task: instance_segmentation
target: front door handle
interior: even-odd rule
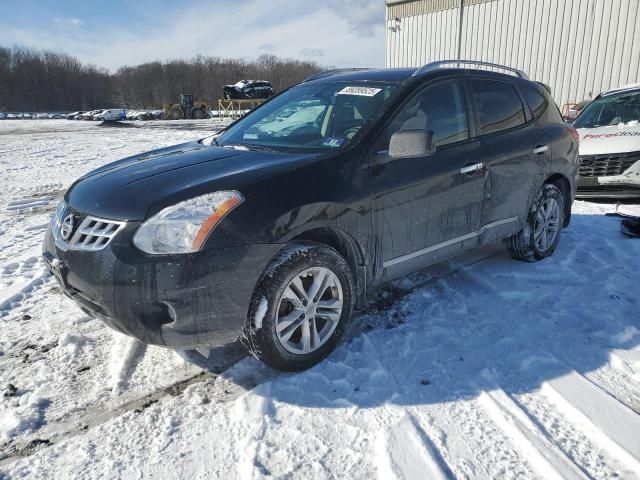
[[[463,174],[467,174],[475,172],[475,171],[483,169],[483,165],[480,161],[480,163],[478,163],[466,166],[460,169],[460,173]]]
[[[538,145],[532,150],[534,154],[536,154],[540,155],[548,151],[549,150],[549,146],[547,145]]]

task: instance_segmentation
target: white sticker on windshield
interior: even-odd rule
[[[383,89],[380,88],[364,87],[356,86],[351,86],[343,88],[339,93],[338,91],[338,95],[351,95],[373,97]]]

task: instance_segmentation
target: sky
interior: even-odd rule
[[[198,54],[251,60],[263,54],[271,54],[281,57],[315,61],[323,65],[342,67],[358,66],[381,67],[384,63],[384,28],[385,6],[383,0],[187,0],[183,1],[169,0],[100,0],[0,0],[0,46],[9,47],[16,45],[66,52],[88,63],[114,71],[119,67],[150,61],[192,57]]]

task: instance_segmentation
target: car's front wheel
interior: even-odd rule
[[[205,118],[205,114],[203,110],[201,109],[194,109],[192,112],[192,118],[195,119],[203,119]]]
[[[275,369],[286,371],[295,371],[309,368],[323,359],[335,348],[346,329],[352,312],[354,295],[353,276],[347,263],[335,249],[322,244],[311,243],[292,245],[284,250],[264,273],[255,291],[250,307],[243,342],[255,357]]]
[[[513,257],[517,259],[531,262],[543,259],[553,254],[559,242],[564,222],[564,216],[565,208],[563,194],[555,184],[545,184],[534,201],[528,217],[527,222],[521,231],[507,239],[507,245]]]

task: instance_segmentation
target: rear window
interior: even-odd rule
[[[526,85],[521,85],[521,92],[525,100],[530,108],[534,118],[538,118],[544,111],[546,107],[547,102],[543,94],[538,91],[533,87]]]
[[[505,83],[487,80],[471,79],[471,86],[476,107],[478,112],[480,125],[480,134],[486,134],[498,132],[519,126],[525,123],[525,116],[523,106],[517,91],[513,85]]]

